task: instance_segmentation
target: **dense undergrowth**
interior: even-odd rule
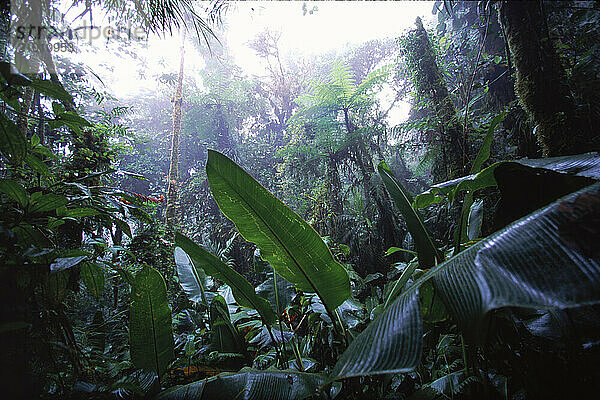
[[[268,66],[268,77],[245,77],[222,46],[219,62],[210,57],[201,73],[205,88],[190,88],[184,104],[176,77],[163,75],[164,92],[133,110],[96,91],[68,60],[61,59],[64,74],[23,75],[4,62],[1,79],[0,180],[0,328],[4,390],[10,398],[302,399],[307,398],[368,399],[521,399],[587,397],[599,389],[600,233],[600,158],[597,137],[578,129],[573,146],[562,140],[557,154],[551,151],[554,122],[546,126],[534,103],[513,91],[512,65],[520,69],[521,87],[526,63],[510,59],[502,35],[515,47],[519,37],[508,2],[435,2],[438,25],[428,32],[420,19],[414,29],[393,41],[374,41],[319,60],[281,60],[277,34],[267,31],[249,44]],[[570,3],[543,10],[552,24],[548,33],[578,109],[565,120],[599,119],[591,88],[598,84],[597,6]],[[401,97],[410,95],[413,112],[404,124],[388,127],[387,115]],[[173,110],[179,109],[182,131],[159,135],[171,122],[167,95],[175,91]],[[390,90],[396,98],[389,106],[377,96]],[[174,213],[163,223],[166,201]],[[180,148],[167,146],[177,132]]]

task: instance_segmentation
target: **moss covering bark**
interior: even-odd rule
[[[413,76],[412,80],[416,90],[419,95],[428,99],[432,102],[435,114],[440,123],[437,129],[438,136],[441,140],[442,156],[437,158],[433,168],[434,181],[439,181],[453,178],[462,175],[464,171],[465,148],[461,127],[457,117],[457,111],[451,98],[439,66],[436,60],[434,50],[420,18],[416,19],[416,28],[409,33],[404,48],[408,66]]]
[[[541,4],[537,1],[502,1],[499,7],[499,17],[512,57],[516,72],[515,90],[520,103],[527,113],[535,126],[535,134],[545,156],[554,156],[581,153],[590,150],[591,128],[578,116],[576,103],[567,81],[566,75],[550,38]]]

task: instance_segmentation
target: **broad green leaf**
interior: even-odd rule
[[[413,199],[395,178],[392,172],[384,162],[381,162],[378,167],[378,171],[382,178],[385,186],[405,220],[409,231],[414,240],[420,267],[424,269],[431,267],[443,259],[443,255],[441,255],[428,233],[422,222],[421,218],[411,204]]]
[[[418,255],[417,254],[417,252],[411,250],[395,247],[391,246],[393,247],[388,248],[385,254],[385,256],[389,256],[398,252],[405,252],[414,256]]]
[[[225,300],[222,296],[219,295],[214,297],[210,305],[211,342],[213,349],[221,353],[242,353],[244,350],[244,346],[239,334],[231,322],[230,316],[227,304]]]
[[[85,261],[81,265],[81,278],[89,292],[98,300],[103,292],[105,283],[104,271],[100,266],[94,263]]]
[[[600,179],[600,154],[596,153],[584,153],[586,154],[539,159],[524,159],[509,161],[501,161],[493,164],[477,173],[455,179],[432,186],[429,190],[420,194],[415,197],[414,204],[415,208],[423,208],[440,201],[439,196],[448,196],[451,201],[457,193],[462,190],[467,190],[473,192],[480,189],[497,185],[494,173],[497,167],[501,165],[514,164],[531,168],[538,168],[545,169],[564,174],[596,179]]]
[[[402,291],[418,266],[418,264],[414,262],[410,262],[405,268],[399,278],[395,283],[392,289],[388,295],[384,304],[385,309],[395,299]]]
[[[286,206],[231,160],[216,151],[210,150],[206,168],[211,191],[222,212],[233,221],[242,236],[259,247],[263,258],[268,261],[278,274],[304,292],[317,294],[329,310],[333,310],[351,295],[349,275],[342,265],[335,261],[329,249],[315,230],[294,212]]]
[[[24,136],[15,123],[6,116],[4,112],[0,113],[0,151],[9,161],[12,165],[21,165],[22,162],[26,155],[27,149],[27,143]]]
[[[503,121],[507,114],[507,112],[502,112],[494,117],[491,122],[487,132],[476,158],[473,163],[470,173],[473,174],[479,173],[483,165],[488,159],[490,155],[493,136],[495,130],[499,123]],[[455,252],[458,253],[461,244],[467,241],[469,237],[468,230],[468,226],[470,214],[474,198],[474,189],[470,189],[464,197],[460,216],[456,234],[455,235]],[[457,193],[460,189],[458,187],[456,191]]]
[[[91,126],[92,124],[84,118],[79,115],[76,113],[71,111],[67,111],[60,114],[56,116],[56,119],[63,121],[67,123],[71,123],[82,126]]]
[[[343,325],[347,329],[351,329],[355,328],[358,324],[364,321],[365,315],[365,306],[356,300],[352,298],[345,300],[336,310],[336,313]]]
[[[278,276],[271,273],[269,277],[261,284],[256,289],[256,293],[267,300],[271,305],[274,312],[279,313],[283,312],[297,294],[294,288],[289,282]],[[273,283],[275,278],[276,285]]]
[[[25,189],[17,182],[13,180],[9,179],[0,179],[0,191],[6,194],[24,208],[26,207],[28,202],[29,196]]]
[[[174,357],[174,343],[172,327],[171,314],[167,299],[165,282],[159,272],[148,266],[144,266],[137,274],[133,280],[130,305],[129,324],[130,352],[133,365],[137,368],[156,372],[159,377],[165,372],[169,364]]]
[[[236,301],[239,305],[256,309],[266,324],[272,324],[276,318],[268,302],[264,299],[258,296],[252,286],[243,276],[216,257],[196,244],[188,238],[177,232],[175,236],[175,243],[190,257],[194,264],[202,268],[207,274],[220,280],[230,286]]]
[[[515,222],[443,263],[428,270],[416,281],[356,338],[340,358],[334,369],[333,379],[362,375],[409,371],[417,366],[422,344],[420,312],[416,294],[421,285],[433,278],[436,292],[440,294],[446,309],[472,341],[482,341],[486,334],[486,321],[491,311],[506,307],[515,307],[537,309],[569,308],[600,303],[600,257],[596,236],[581,232],[596,232],[597,211],[600,206],[600,182],[583,189],[564,197],[541,209]]]
[[[206,290],[206,275],[203,269],[195,266],[185,251],[179,247],[175,247],[174,254],[175,262],[180,285],[190,301],[204,305],[203,306],[208,307],[205,290]]]
[[[63,86],[57,83],[47,80],[37,79],[33,79],[29,86],[46,96],[64,102],[72,104],[73,102],[73,97],[67,92]]]
[[[462,205],[458,223],[454,235],[454,254],[457,254],[460,250],[460,245],[468,240],[468,221],[471,208],[474,200],[474,196],[472,191],[468,191],[464,197]]]
[[[408,372],[414,369],[418,363],[421,356],[422,338],[422,329],[419,302],[415,290],[404,293],[358,335],[340,357],[331,374],[332,379],[338,379],[364,375]]]
[[[563,198],[525,217],[464,251],[444,264],[434,278],[434,282],[445,302],[448,310],[471,338],[479,338],[486,332],[482,329],[488,312],[498,308],[511,306],[527,308],[565,308],[600,302],[600,255],[595,236],[583,233],[592,231],[600,202],[600,182]]]
[[[55,273],[51,274],[48,278],[47,289],[47,295],[50,302],[57,305],[61,303],[64,299],[67,293],[68,288],[69,276],[69,272],[60,270]]]
[[[36,193],[32,194],[30,201],[29,210],[30,213],[40,213],[55,210],[67,204],[68,200],[64,196],[51,193],[45,194],[38,196],[34,196],[41,191]]]
[[[87,259],[88,255],[82,255],[78,256],[57,258],[50,266],[50,270],[53,272],[59,271],[74,267],[82,262]]]
[[[130,238],[133,238],[130,225],[125,221],[117,217],[113,216],[112,220],[116,225],[118,227]]]
[[[82,207],[80,208],[67,209],[65,215],[65,216],[69,217],[78,218],[90,216],[95,216],[99,214],[99,213],[100,212],[95,209],[87,207]]]
[[[220,400],[241,399],[264,400],[299,400],[311,397],[317,393],[320,385],[326,382],[326,376],[320,374],[306,373],[290,370],[276,371],[262,371],[245,368],[236,373],[224,373],[211,378],[172,388],[159,394],[156,400]],[[335,384],[328,396],[321,394],[322,398],[334,398],[341,388]]]
[[[506,118],[507,112],[502,112],[494,117],[491,122],[485,137],[478,153],[474,161],[470,172],[471,174],[478,173],[485,162],[490,156],[491,146],[494,132],[497,126]]]
[[[30,166],[32,170],[38,173],[43,176],[47,176],[50,175],[50,171],[47,165],[41,160],[36,156],[32,154],[27,154],[25,158],[25,163]]]
[[[481,228],[483,220],[483,200],[481,199],[476,201],[472,204],[470,208],[469,213],[467,224],[467,238],[470,240],[474,240],[480,237],[481,232]]]
[[[431,280],[428,280],[419,286],[419,295],[422,320],[425,322],[431,323],[440,322],[448,319],[448,314],[440,297]]]
[[[137,173],[129,171],[127,171],[119,169],[119,170],[116,171],[117,175],[126,175],[131,177],[135,179],[141,180],[148,181],[148,178],[147,178],[142,174]]]

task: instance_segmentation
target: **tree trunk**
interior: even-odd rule
[[[417,28],[409,34],[405,48],[409,66],[415,74],[414,83],[416,89],[419,94],[427,97],[432,101],[435,114],[441,122],[438,131],[442,145],[442,153],[446,156],[440,161],[437,156],[433,173],[435,182],[453,178],[464,173],[463,159],[466,159],[466,146],[462,139],[462,131],[456,109],[450,96],[442,74],[435,58],[433,49],[420,18],[416,19]]]
[[[383,264],[385,261],[382,256],[385,250],[390,247],[400,245],[402,237],[398,229],[398,225],[393,213],[391,201],[386,192],[375,186],[373,182],[373,178],[375,171],[371,158],[363,140],[358,140],[354,148],[355,158],[355,162],[362,176],[363,189],[366,199],[372,198],[375,202],[378,213],[377,227],[379,235],[383,238],[383,242],[377,241],[382,245],[376,249],[376,258]],[[349,114],[348,109],[344,109],[344,116],[345,126],[348,133],[352,134],[356,129],[351,120]],[[378,271],[378,266],[374,266],[373,272],[386,272],[384,271]]]
[[[329,154],[327,159],[326,168],[326,176],[328,199],[327,198],[329,212],[328,213],[327,218],[329,226],[329,233],[335,241],[341,241],[341,232],[339,224],[341,215],[343,214],[343,197],[341,193],[342,187],[338,167],[338,162],[336,159],[334,154]]]
[[[168,180],[168,189],[166,203],[165,218],[167,225],[173,225],[176,221],[177,195],[178,173],[179,140],[181,128],[182,100],[182,94],[184,70],[184,57],[185,29],[182,34],[182,38],[180,54],[180,68],[178,80],[173,100],[173,116],[170,159],[170,166]]]
[[[499,8],[499,19],[504,31],[516,71],[515,90],[520,103],[536,126],[534,131],[545,157],[579,153],[589,151],[591,133],[587,124],[577,117],[577,107],[568,85],[565,72],[549,37],[545,16],[538,1],[502,1]]]

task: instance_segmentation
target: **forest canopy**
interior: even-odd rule
[[[150,1],[13,0],[1,3],[0,24],[0,321],[2,389],[8,399],[308,399],[523,399],[586,398],[600,390],[600,182],[600,6],[594,1],[250,2],[172,0]]]

